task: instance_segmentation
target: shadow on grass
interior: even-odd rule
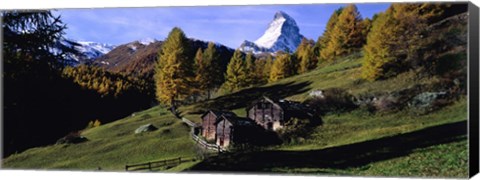
[[[273,85],[265,87],[255,87],[244,89],[240,91],[203,102],[199,102],[196,106],[195,104],[193,112],[187,112],[190,114],[200,114],[204,112],[209,109],[226,110],[231,110],[240,108],[248,106],[252,102],[264,96],[276,99],[280,99],[294,95],[306,92],[311,89],[307,87],[313,82],[307,81],[303,82],[291,82],[280,84]]]
[[[218,171],[267,172],[274,168],[290,169],[295,168],[320,168],[343,169],[354,167],[360,167],[370,163],[408,155],[414,150],[418,148],[422,148],[461,140],[465,137],[467,129],[467,121],[447,124],[431,127],[409,133],[352,144],[329,148],[319,150],[301,151],[267,151],[247,153],[234,153],[226,154],[208,159],[200,163],[189,169],[189,171]]]

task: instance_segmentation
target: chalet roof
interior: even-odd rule
[[[312,114],[314,113],[312,109],[306,105],[299,102],[286,100],[285,99],[277,100],[273,100],[265,96],[262,97],[262,98],[255,101],[253,101],[251,105],[247,107],[247,111],[250,109],[259,102],[263,100],[272,104],[275,106],[280,107],[282,110],[287,111],[299,113]]]
[[[235,116],[228,116],[222,115],[220,118],[219,117],[215,123],[215,125],[219,123],[220,121],[225,120],[229,121],[231,123],[235,126],[247,126],[254,125],[254,123],[248,118],[241,117]]]
[[[293,101],[284,100],[280,100],[279,103],[279,105],[283,107],[286,110],[308,110],[309,108],[305,105],[299,102]]]
[[[202,120],[203,118],[206,114],[210,113],[210,112],[214,114],[217,118],[223,115],[228,116],[226,117],[232,116],[236,116],[236,114],[232,112],[228,111],[211,110],[209,110],[207,111],[201,115]]]
[[[247,111],[257,104],[262,101],[265,101],[270,103],[273,104],[273,105],[283,109],[284,107],[281,106],[278,102],[279,101],[275,101],[269,98],[270,97],[263,96],[263,97],[254,101],[248,106],[247,105],[247,109],[246,107]]]

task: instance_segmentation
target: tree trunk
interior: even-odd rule
[[[176,110],[175,100],[174,97],[171,97],[170,102],[171,106],[170,109],[173,114],[178,117]]]

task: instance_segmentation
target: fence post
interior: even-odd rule
[[[148,162],[149,171],[152,171],[151,162]]]
[[[125,171],[128,171],[128,165],[125,166]]]
[[[178,158],[179,162],[178,164],[181,164],[181,157]]]

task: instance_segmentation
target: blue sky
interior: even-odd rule
[[[191,38],[217,42],[236,49],[244,40],[254,41],[261,36],[277,11],[284,11],[296,20],[302,34],[308,38],[316,40],[323,32],[326,24],[333,11],[346,4],[311,4],[309,5],[284,5],[230,6],[178,7],[134,8],[106,8],[84,9],[62,9],[53,13],[62,16],[63,22],[67,24],[66,36],[71,39],[113,44],[117,45],[147,38],[154,38],[158,40],[164,40],[170,30],[175,26],[179,27]],[[384,11],[389,7],[389,3],[366,3],[362,4],[355,4],[363,17],[371,17],[376,13]]]

